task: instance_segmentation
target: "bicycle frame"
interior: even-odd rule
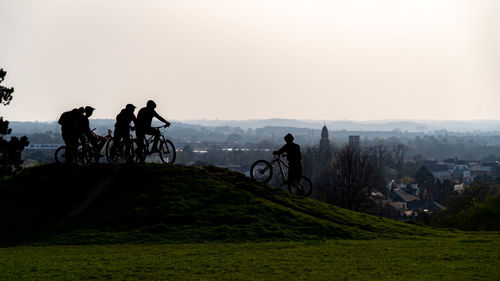
[[[154,135],[150,135],[149,137],[145,137],[144,142],[146,143],[144,143],[146,151],[145,150],[146,155],[154,154],[150,151],[150,143],[151,145],[154,141]],[[165,141],[165,138],[163,132],[160,131],[160,133],[158,145],[163,141]],[[151,127],[155,129],[161,129],[166,127],[164,126],[158,126],[156,127]]]
[[[287,185],[290,193],[298,195],[309,196],[313,190],[313,186],[311,180],[306,177],[301,175],[301,178],[296,181],[298,182],[289,182],[289,175],[285,169],[289,169],[290,165],[284,161],[286,154],[281,155],[277,155],[270,161],[261,159],[254,162],[250,169],[250,177],[258,182],[263,183],[269,183],[275,173],[273,173],[274,168],[274,164],[278,164],[283,182],[279,186]],[[276,186],[276,182],[272,185]]]
[[[283,181],[281,185],[287,184],[288,183],[288,179],[283,168],[283,166],[287,168],[288,168],[288,164],[284,161],[281,159],[285,156],[279,155],[278,155],[270,162],[272,166],[275,163],[277,163],[279,167],[279,168],[282,178]]]

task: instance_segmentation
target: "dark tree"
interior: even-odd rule
[[[372,165],[375,167],[376,171],[376,186],[375,186],[378,190],[384,194],[386,193],[386,189],[387,181],[385,171],[386,171],[386,167],[390,165],[391,161],[391,154],[386,145],[382,144],[378,144],[367,148],[366,152]]]
[[[22,150],[29,144],[27,137],[21,137],[20,139],[16,137],[12,137],[8,140],[4,139],[5,136],[10,134],[11,130],[9,127],[9,122],[0,117],[0,176],[10,174],[18,170],[21,164],[22,164],[21,155]],[[8,88],[0,85],[0,103],[5,106],[9,104],[12,99],[12,93],[14,92],[14,88]],[[6,73],[3,69],[0,69],[0,84],[4,80]]]
[[[334,159],[333,165],[328,174],[329,185],[331,186],[331,196],[330,200],[335,204],[345,208],[357,211],[361,211],[371,202],[370,197],[377,180],[375,169],[368,159],[368,155],[364,154],[360,155],[358,151],[347,146],[338,152]]]
[[[398,173],[398,177],[402,177],[404,175],[402,174],[404,162],[408,148],[408,147],[403,144],[396,144],[398,145],[393,145],[392,150],[393,148],[393,154],[394,166]]]
[[[418,183],[419,185],[426,186],[433,185],[435,181],[435,178],[432,173],[428,170],[426,166],[421,166],[416,173],[414,177],[417,184]]]

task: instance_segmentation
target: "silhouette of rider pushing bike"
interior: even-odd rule
[[[288,180],[289,184],[296,185],[299,194],[303,194],[304,192],[301,181],[302,177],[302,159],[300,147],[299,145],[293,142],[294,138],[292,134],[288,133],[284,138],[286,144],[282,146],[279,150],[273,152],[274,155],[281,155],[285,153],[288,161]]]

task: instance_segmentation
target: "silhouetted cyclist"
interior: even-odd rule
[[[133,122],[136,127],[137,125],[137,121],[136,117],[134,113],[136,107],[132,104],[127,104],[125,108],[121,110],[119,114],[116,116],[116,120],[114,134],[115,147],[119,147],[122,140],[126,143],[129,143],[130,139],[130,123]]]
[[[79,109],[75,108],[73,110],[65,112],[59,118],[58,122],[61,126],[62,137],[65,143],[66,148],[65,159],[65,163],[71,163],[76,155],[77,151],[78,143],[78,139],[80,135],[80,130],[81,114]]]
[[[91,144],[93,148],[97,149],[98,147],[98,138],[95,134],[90,127],[89,120],[89,119],[92,115],[95,109],[95,108],[86,105],[83,111],[79,110],[81,112],[80,119],[80,123],[79,125],[80,129],[80,133],[82,137],[81,139],[82,143],[86,141],[87,141]]]
[[[299,145],[293,142],[294,138],[292,134],[288,133],[284,138],[286,144],[276,151],[273,151],[273,154],[277,155],[281,155],[285,152],[287,158],[289,167],[288,170],[288,182],[291,184],[295,184],[299,190],[299,192],[304,192],[301,182],[302,174],[302,163],[301,159],[302,159],[300,147]]]
[[[156,118],[164,123],[167,127],[170,126],[170,123],[162,117],[155,111],[156,105],[155,101],[149,100],[146,107],[140,109],[137,115],[136,130],[136,134],[141,151],[144,151],[144,144],[145,134],[154,135],[154,141],[151,153],[152,152],[158,152],[158,145],[159,139],[161,134],[159,130],[151,127],[153,117]]]

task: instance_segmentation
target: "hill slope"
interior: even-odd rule
[[[298,197],[262,184],[258,184],[240,174],[213,167],[189,167],[174,165],[167,166],[154,164],[125,166],[99,165],[93,166],[67,166],[54,164],[35,167],[24,171],[18,175],[0,180],[0,245],[5,246],[21,244],[85,244],[134,243],[170,243],[212,241],[250,241],[324,239],[364,239],[398,237],[413,235],[423,236],[434,235],[446,236],[450,233],[353,212],[310,199]]]

